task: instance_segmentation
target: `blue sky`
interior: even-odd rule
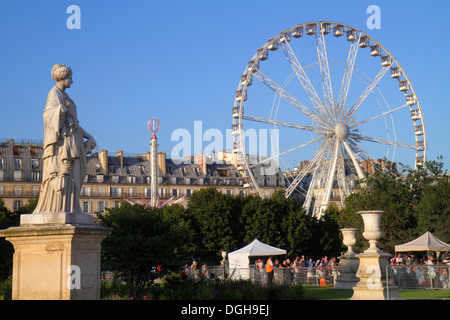
[[[442,154],[445,165],[449,169],[450,110],[448,100],[450,70],[448,20],[450,5],[448,1],[355,1],[231,0],[132,0],[128,1],[78,0],[44,0],[38,1],[0,0],[0,106],[3,115],[0,120],[0,138],[31,139],[43,139],[43,125],[42,114],[47,94],[54,84],[50,76],[51,67],[58,62],[72,67],[74,84],[67,92],[77,105],[80,124],[97,139],[98,148],[115,152],[122,149],[125,153],[145,153],[149,148],[149,132],[145,125],[150,118],[157,117],[163,125],[158,133],[159,149],[168,153],[177,142],[171,141],[172,132],[182,127],[193,133],[195,121],[202,121],[203,131],[212,128],[224,131],[230,128],[232,121],[231,110],[240,76],[253,55],[268,39],[297,24],[319,20],[342,22],[365,32],[377,40],[393,54],[407,73],[416,91],[421,104],[427,129],[428,159],[433,160]],[[379,6],[381,13],[381,28],[369,30],[365,24],[370,15],[366,13],[367,7],[373,4]],[[68,30],[66,22],[70,15],[66,11],[70,5],[77,5],[81,10],[81,29]]]

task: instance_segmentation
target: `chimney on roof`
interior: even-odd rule
[[[101,150],[99,154],[99,158],[101,166],[103,170],[107,175],[108,173],[108,151],[106,150]]]
[[[159,152],[157,157],[158,165],[160,169],[161,170],[163,175],[167,174],[166,173],[166,153],[164,152]]]
[[[207,169],[206,156],[205,154],[201,154],[194,157],[194,161],[200,166],[202,170],[204,175],[208,174],[207,173]]]
[[[121,170],[123,167],[123,151],[121,150],[116,153],[116,157],[118,158],[120,165]]]

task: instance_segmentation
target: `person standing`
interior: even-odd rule
[[[271,258],[270,256],[266,263],[266,271],[268,282],[268,284],[272,284],[273,283],[274,273],[274,268],[272,260],[272,256]]]
[[[427,262],[426,262],[428,274],[429,279],[431,288],[434,288],[435,286],[435,279],[437,275],[436,274],[436,269],[432,266],[436,263],[434,263],[434,259],[432,255],[429,255],[428,258]]]

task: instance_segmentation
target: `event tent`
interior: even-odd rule
[[[441,252],[450,250],[450,244],[445,243],[434,236],[431,232],[428,231],[418,238],[409,242],[395,246],[395,251],[398,252],[421,251],[437,251]]]
[[[228,254],[229,261],[230,273],[234,274],[243,278],[249,278],[249,273],[248,273],[250,261],[249,262],[249,257],[262,256],[266,256],[285,255],[287,250],[277,248],[263,243],[257,239],[246,246],[242,248],[232,252]]]

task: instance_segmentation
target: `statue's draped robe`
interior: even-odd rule
[[[77,116],[76,106],[66,93],[55,86],[49,91],[43,116],[44,122],[44,139],[42,183],[38,203],[34,213],[81,213],[79,197],[80,190],[86,174],[86,154],[83,133],[78,121]]]

